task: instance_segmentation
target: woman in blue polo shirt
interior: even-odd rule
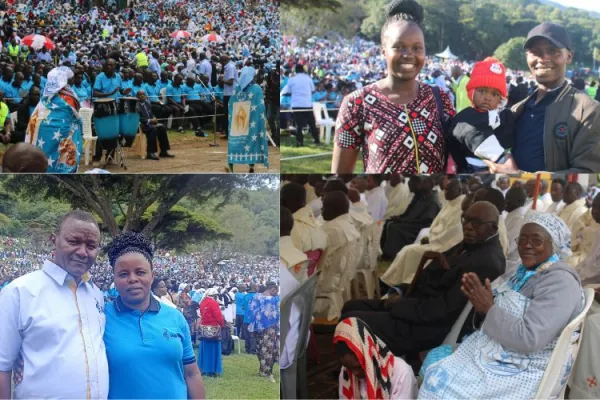
[[[149,241],[141,233],[127,232],[113,240],[108,249],[109,262],[113,268],[115,285],[120,295],[115,301],[105,306],[106,324],[104,339],[109,367],[109,399],[189,399],[203,399],[205,393],[200,371],[196,363],[188,325],[182,314],[175,309],[161,305],[151,294],[151,287],[155,274],[152,267],[153,250]]]

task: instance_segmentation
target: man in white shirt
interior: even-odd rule
[[[564,200],[563,202],[564,189],[566,186],[566,181],[562,179],[553,179],[551,186],[551,192],[552,203],[546,210],[546,212],[551,213],[557,215],[561,212],[565,205]]]
[[[414,195],[409,189],[407,181],[399,174],[392,174],[389,183],[389,189],[386,194],[388,200],[388,204],[385,215],[385,220],[395,216],[403,214],[408,206],[411,202]]]
[[[11,398],[11,372],[18,358],[22,358],[24,363],[23,379],[14,389],[14,398],[55,398],[106,399],[108,395],[108,367],[103,338],[105,322],[103,293],[89,280],[88,270],[94,265],[100,246],[100,232],[94,217],[89,213],[77,210],[69,213],[63,218],[57,231],[51,238],[55,248],[54,260],[46,260],[42,269],[20,277],[4,288],[0,294],[0,398]]]
[[[238,73],[235,64],[228,55],[223,55],[221,58],[221,62],[224,67],[224,73],[223,80],[224,84],[223,93],[223,99],[225,116],[223,121],[225,125],[225,135],[228,136],[229,129],[228,128],[228,117],[229,113],[228,108],[230,99],[233,94],[234,88],[237,83],[238,79]]]
[[[287,84],[281,92],[281,95],[291,95],[291,104],[292,110],[299,110],[292,113],[296,124],[296,138],[298,146],[303,146],[303,140],[302,129],[308,125],[316,145],[320,144],[320,140],[314,115],[312,109],[312,96],[315,91],[315,86],[310,76],[306,74],[302,65],[297,65],[295,69],[296,75],[290,78]]]
[[[540,179],[539,196],[540,196],[539,201],[543,204],[544,210],[546,213],[548,208],[552,205],[553,201],[552,197],[550,193],[548,193],[549,186],[547,180],[542,179],[541,181]]]
[[[367,184],[366,198],[369,212],[375,221],[383,220],[386,212],[388,201],[383,187],[381,187],[382,175],[378,174],[376,175],[368,175],[366,180]]]
[[[206,55],[206,53],[200,53],[199,60],[200,58],[200,63],[198,67],[197,66],[199,74],[207,77],[209,81],[210,81],[212,74],[212,66]]]

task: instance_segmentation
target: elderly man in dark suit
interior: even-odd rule
[[[462,217],[463,241],[444,253],[426,252],[423,257],[432,261],[424,270],[418,271],[412,285],[402,285],[389,291],[395,293],[385,300],[352,300],[346,303],[342,310],[340,320],[350,317],[359,318],[369,326],[373,333],[386,343],[396,357],[433,348],[441,344],[469,300],[461,291],[463,275],[471,272],[476,274],[483,283],[487,279],[493,281],[503,273],[507,266],[498,235],[499,211],[490,202],[482,201],[472,205]]]
[[[142,131],[147,135],[147,159],[155,160],[159,160],[159,157],[170,158],[175,157],[167,152],[170,148],[166,127],[162,124],[159,124],[152,111],[151,105],[144,90],[139,90],[137,93],[137,97],[139,101],[140,109],[140,122],[142,126]],[[161,150],[159,156],[156,155],[157,149],[157,139]]]

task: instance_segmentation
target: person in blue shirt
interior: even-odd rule
[[[196,117],[211,115],[211,107],[201,100],[201,84],[196,83],[193,75],[189,75],[186,79],[186,84],[182,87],[186,98],[186,102],[189,106],[190,110],[187,115],[193,115]],[[209,136],[201,129],[201,122],[200,118],[195,118],[191,117],[193,121],[197,121],[196,136],[201,137],[205,137]]]
[[[72,89],[78,97],[81,102],[82,106],[90,108],[92,104],[91,103],[91,97],[92,92],[90,87],[83,84],[83,75],[80,73],[76,73],[74,76]]]
[[[237,335],[241,336],[246,308],[248,303],[247,304],[246,298],[247,292],[246,294],[247,289],[246,285],[242,284],[239,287],[234,299],[236,306],[236,315],[235,326],[237,330]]]
[[[133,70],[127,68],[123,68],[122,71],[122,81],[121,85],[122,89],[124,89],[131,88],[133,84]]]
[[[312,94],[312,98],[313,102],[323,102],[325,101],[327,96],[327,92],[324,87],[323,83],[318,83],[316,92]]]
[[[131,83],[131,90],[132,88],[130,95],[132,97],[136,97],[139,90],[143,90],[144,88],[143,75],[140,73],[136,73]]]
[[[110,57],[105,64],[105,71],[99,74],[96,78],[93,88],[93,98],[112,98],[118,102],[119,96],[122,95],[128,96],[131,92],[132,88],[123,88],[121,77],[116,71],[116,61]],[[110,139],[108,140],[99,140],[99,146],[96,146],[96,153],[93,158],[93,162],[99,162],[102,156],[103,149],[107,151],[107,158],[112,157],[117,144],[117,139]]]
[[[168,79],[168,74],[166,71],[162,71],[160,74],[160,81],[159,79],[156,83],[159,87],[161,89],[166,88],[171,84],[171,80]]]
[[[148,97],[149,102],[150,101],[153,114],[160,120],[164,120],[163,122],[166,126],[166,119],[171,115],[171,111],[169,107],[162,102],[162,98],[160,92],[162,87],[159,84],[159,75],[153,71],[150,76],[147,83],[144,84],[143,87]]]
[[[197,365],[188,325],[182,314],[174,308],[162,305],[151,294],[151,286],[155,276],[152,264],[153,250],[149,240],[140,233],[126,232],[113,240],[108,249],[108,257],[113,270],[115,285],[121,295],[105,306],[106,324],[104,336],[109,369],[109,399],[189,399],[201,399],[206,397],[200,370]]]
[[[177,128],[180,133],[184,132],[183,121],[184,114],[186,116],[185,109],[186,104],[183,83],[183,76],[180,74],[176,74],[173,81],[167,88],[167,102],[172,113],[174,121],[178,128]],[[191,121],[197,134],[199,131],[199,123],[197,118],[192,118]],[[190,108],[187,115],[191,117],[195,116],[194,111]]]
[[[5,87],[4,93],[7,106],[8,105],[10,112],[16,111],[24,96],[29,92],[22,87],[24,77],[21,72],[15,73],[13,82]]]
[[[251,354],[257,354],[257,344],[254,336],[249,332],[248,327],[249,323],[254,320],[254,316],[250,313],[247,306],[244,315],[244,321],[242,329],[243,340],[245,340],[245,349],[246,353]],[[256,283],[251,283],[250,288],[247,293],[245,297],[245,304],[248,305],[257,294],[258,286]]]

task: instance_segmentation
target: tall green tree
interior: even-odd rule
[[[528,68],[523,48],[526,41],[526,37],[517,37],[511,39],[507,42],[499,46],[494,53],[494,57],[503,62],[506,67],[513,69],[526,71],[530,68]]]

